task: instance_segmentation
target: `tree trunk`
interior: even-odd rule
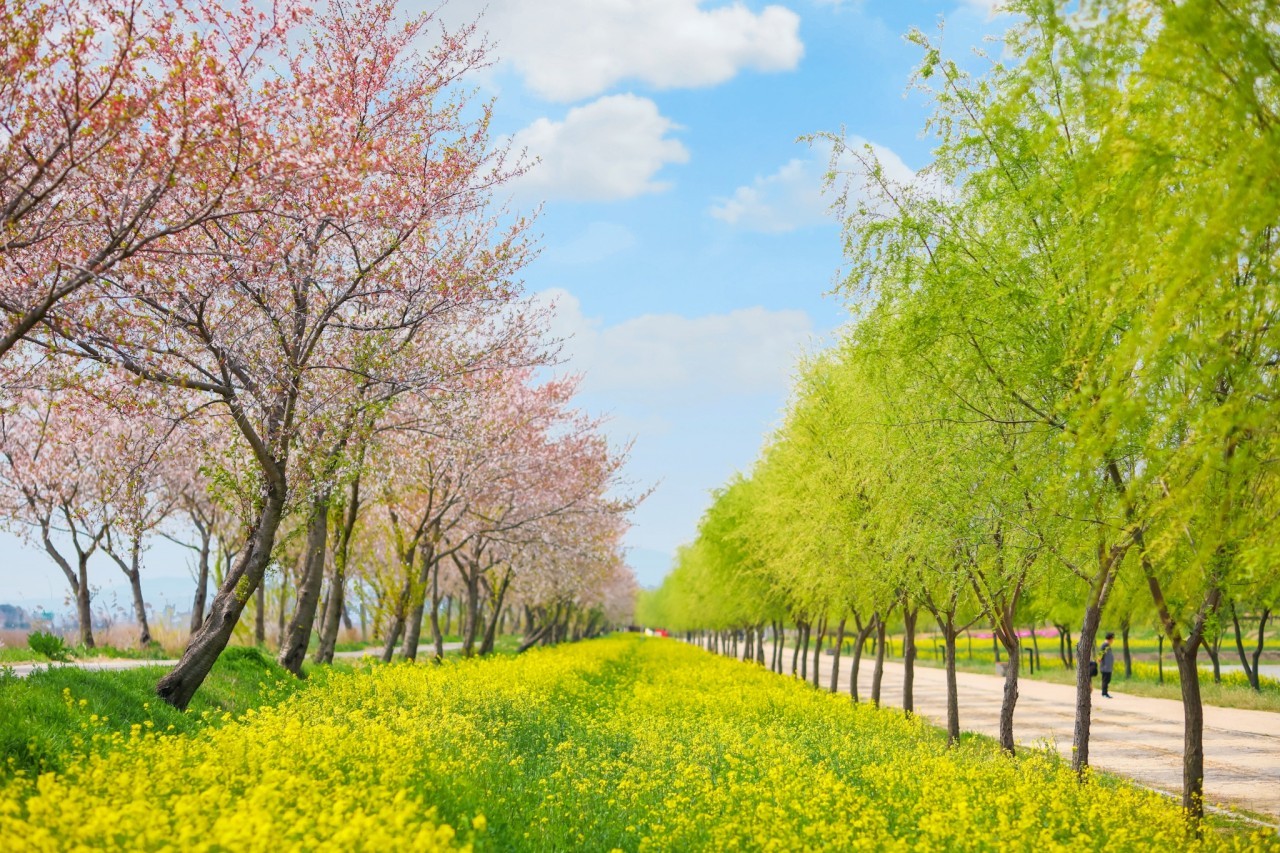
[[[832,672],[830,680],[829,691],[834,694],[838,691],[838,682],[843,641],[844,642],[847,617],[842,616],[838,624],[833,660]]]
[[[157,683],[157,696],[179,709],[185,710],[195,692],[206,677],[228,642],[245,606],[248,597],[261,583],[272,552],[284,505],[283,487],[268,483],[260,515],[248,533],[244,554],[235,567],[229,571],[211,605],[208,616],[200,629],[191,636],[180,662]]]
[[[1122,652],[1124,668],[1124,678],[1127,680],[1132,677],[1132,663],[1131,650],[1129,641],[1130,633],[1130,621],[1126,618],[1121,625],[1122,647]]]
[[[1089,765],[1092,691],[1091,664],[1093,660],[1096,635],[1119,566],[1124,557],[1127,546],[1115,546],[1108,550],[1104,545],[1099,545],[1098,569],[1092,577],[1077,648],[1076,689],[1076,705],[1073,735],[1073,768],[1080,776]]]
[[[492,605],[492,616],[488,621],[479,652],[482,657],[493,652],[495,643],[498,620],[503,608],[505,595],[510,583],[511,575],[509,569],[500,582],[494,596],[494,601]]]
[[[1203,735],[1204,717],[1197,662],[1198,641],[1175,644],[1174,652],[1179,672],[1184,715],[1183,793],[1182,807],[1197,821],[1203,818],[1203,768],[1204,758]]]
[[[141,647],[148,647],[152,642],[141,585],[140,578],[140,546],[136,541],[133,546],[132,569],[128,574],[136,617],[140,628],[139,643]]]
[[[876,656],[872,682],[871,702],[874,706],[879,707],[881,698],[881,692],[883,677],[883,667],[885,658],[886,632],[886,625],[885,620],[877,615],[876,620]]]
[[[87,579],[87,560],[81,560],[79,570],[79,581],[75,590],[76,607],[79,626],[80,644],[89,649],[95,648],[95,642],[92,630],[92,617],[90,591]]]
[[[1003,630],[998,632],[1007,654],[1005,678],[999,722],[999,743],[1001,748],[1012,756],[1015,752],[1015,746],[1013,730],[1013,718],[1018,696],[1018,678],[1020,659],[1020,642],[1015,630]]]
[[[820,659],[827,626],[827,618],[824,614],[819,620],[818,625],[818,633],[814,646],[813,661],[812,682],[815,689],[820,687]]]
[[[958,706],[958,690],[956,674],[957,632],[949,618],[947,624],[943,626],[945,647],[947,699],[947,721],[948,743],[953,745],[958,743],[960,736],[960,728]]]
[[[1264,647],[1266,626],[1270,612],[1270,608],[1265,608],[1260,612],[1258,642],[1252,654],[1252,661],[1246,654],[1243,642],[1243,635],[1234,602],[1231,608],[1235,639],[1239,657],[1242,667],[1251,688],[1256,692],[1260,692],[1260,680],[1258,670],[1258,664]]]
[[[918,607],[909,607],[904,603],[903,617],[904,621],[904,634],[903,657],[904,670],[903,693],[903,710],[909,714],[914,713],[914,664],[917,652],[915,640],[915,635],[918,612]]]
[[[197,578],[196,588],[192,606],[192,617],[190,625],[190,633],[194,634],[202,625],[204,618],[209,578],[209,570],[211,531],[208,527],[199,524],[198,528],[201,538],[201,545],[198,553]]]
[[[328,531],[328,502],[326,497],[320,497],[312,505],[308,524],[304,570],[299,584],[295,611],[282,642],[278,657],[279,664],[299,678],[305,677],[302,669],[315,621],[317,607],[323,583]]]
[[[255,602],[254,643],[258,646],[264,646],[266,642],[265,626],[266,622],[266,592],[267,585],[264,578],[255,591]]]
[[[797,620],[796,635],[796,639],[793,651],[791,666],[791,676],[794,678],[798,676],[799,670],[799,659],[801,648],[801,629],[800,627],[802,623]]]
[[[856,640],[854,644],[850,678],[850,693],[852,701],[856,703],[860,702],[858,680],[860,672],[860,666],[866,641],[874,627],[874,619],[869,621],[864,627],[860,619],[855,613],[855,624],[857,628]]]
[[[801,628],[801,638],[800,679],[805,682],[808,677],[807,671],[808,665],[808,654],[810,643],[812,627],[812,623],[804,622]]]
[[[332,663],[340,628],[345,621],[347,629],[351,629],[350,618],[347,609],[345,582],[351,542],[360,506],[360,477],[358,473],[353,480],[342,515],[342,526],[337,532],[335,546],[333,550],[333,569],[329,582],[329,596],[321,621],[319,645],[314,658],[317,663]]]
[[[426,597],[428,593],[428,583],[433,563],[434,548],[430,547],[429,543],[424,543],[421,549],[419,572],[404,625],[404,640],[401,651],[402,657],[407,660],[416,660],[426,608]]]

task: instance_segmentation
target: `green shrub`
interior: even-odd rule
[[[62,638],[54,634],[34,630],[28,637],[28,645],[33,651],[43,655],[53,661],[68,662],[71,658],[71,651]]]

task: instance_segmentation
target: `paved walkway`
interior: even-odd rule
[[[1113,684],[1111,700],[1094,693],[1090,748],[1093,766],[1132,778],[1150,787],[1181,795],[1183,708],[1180,701],[1123,695],[1123,681]],[[1205,790],[1208,803],[1239,807],[1280,818],[1280,713],[1205,706]],[[1014,715],[1014,734],[1021,745],[1049,744],[1067,757],[1071,754],[1075,700],[1074,686],[1023,678]],[[957,673],[961,728],[996,738],[1004,679],[996,676],[962,672]],[[940,726],[946,726],[946,685],[944,669],[917,665],[913,692],[916,712]],[[881,703],[901,708],[903,665],[886,660]],[[859,674],[859,692],[864,702],[869,695],[875,658],[864,657]],[[847,654],[841,658],[839,690],[848,695],[851,660]],[[822,655],[819,678],[824,689],[829,688],[832,656]],[[788,673],[792,654],[788,649],[785,660]]]
[[[64,663],[35,662],[31,663],[19,663],[10,665],[17,676],[22,677],[37,669],[61,666],[69,666],[87,670],[119,670],[150,666],[167,667],[175,666],[179,661],[175,659],[148,659],[105,658],[101,659],[75,660]],[[379,656],[382,652],[382,646],[370,646],[363,649],[352,651],[335,652],[334,657],[347,659]],[[444,651],[454,651],[462,648],[461,641],[443,644]],[[429,649],[430,644],[426,643],[422,648]]]

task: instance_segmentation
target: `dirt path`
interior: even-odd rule
[[[1090,750],[1093,766],[1135,779],[1145,785],[1174,794],[1181,791],[1183,724],[1182,703],[1172,700],[1123,695],[1123,682],[1112,687],[1112,700],[1095,692]],[[1280,713],[1205,706],[1205,799],[1214,804],[1239,807],[1280,818]],[[1020,682],[1014,721],[1017,740],[1024,745],[1048,744],[1070,757],[1074,719],[1074,686],[1027,679]],[[1000,677],[961,672],[957,674],[961,726],[964,730],[996,737],[1003,684]],[[917,665],[914,685],[915,711],[940,726],[946,726],[945,671]],[[903,665],[886,660],[881,700],[885,704],[901,708]],[[859,675],[860,696],[865,700],[870,694],[874,659],[864,658]],[[841,660],[839,690],[848,695],[851,660],[846,654]],[[832,657],[822,655],[820,670],[822,688],[829,688]],[[788,673],[791,659],[789,649],[785,661]]]

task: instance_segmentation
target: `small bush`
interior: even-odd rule
[[[62,638],[54,634],[34,630],[28,637],[28,645],[33,651],[43,655],[53,661],[68,662],[71,658],[71,651]]]

